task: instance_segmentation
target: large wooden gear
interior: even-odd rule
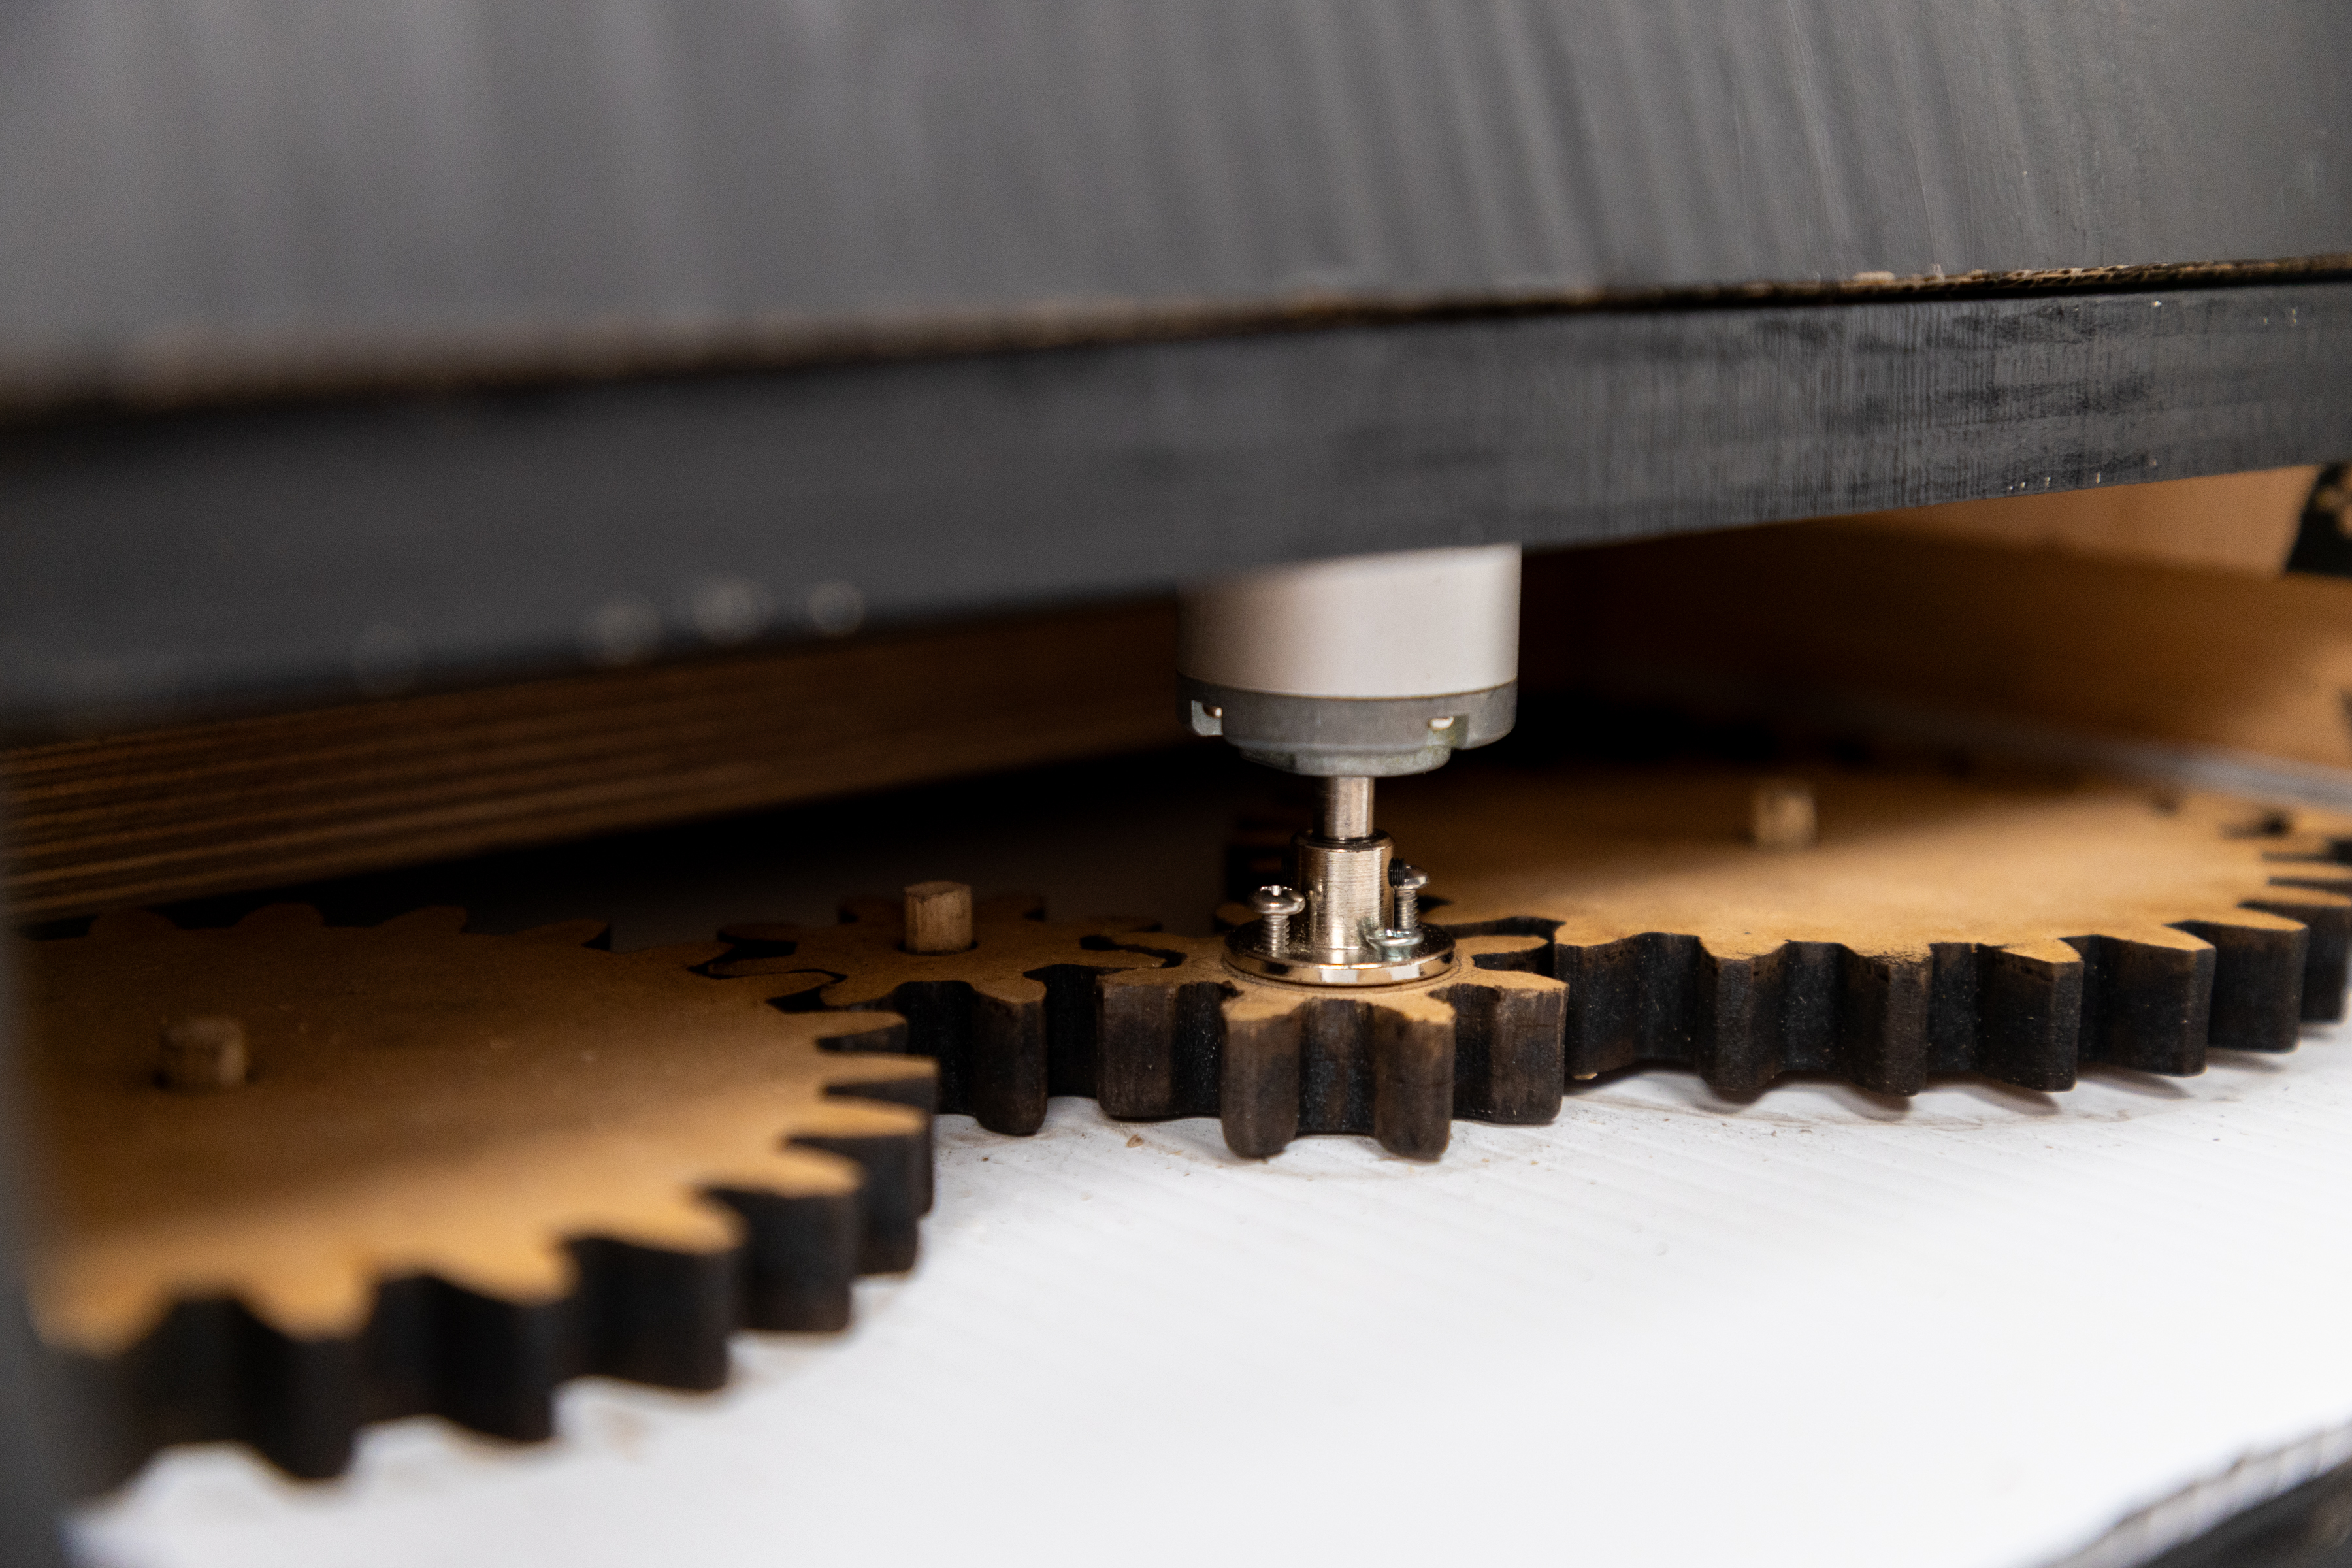
[[[1517,773],[1482,767],[1395,790],[1385,822],[1440,874],[1426,900],[1464,945],[1458,969],[1434,983],[1340,993],[1236,974],[1217,941],[1095,929],[1057,947],[1040,927],[1017,950],[1033,974],[1087,963],[1095,1008],[1057,1007],[1015,1074],[1132,1118],[1219,1114],[1235,1152],[1268,1156],[1298,1132],[1363,1131],[1408,1158],[1441,1155],[1449,1118],[1541,1122],[1556,1112],[1563,1085],[1648,1061],[1692,1068],[1724,1093],[1754,1094],[1787,1072],[1831,1073],[1878,1093],[1913,1094],[1933,1075],[1975,1072],[2038,1090],[2068,1089],[2084,1062],[2175,1075],[2200,1072],[2209,1049],[2291,1050],[2301,1023],[2341,1016],[2352,925],[2352,818],[2311,812],[2300,835],[2247,803],[2109,785],[1999,789],[1943,777],[1825,772],[1811,781],[1822,826],[1817,843],[1799,850],[1759,849],[1748,835],[1755,775],[1727,770]],[[856,910],[857,949],[823,931],[745,924],[722,934],[759,942],[758,968],[820,967],[840,976],[822,999],[872,1005],[912,961],[933,984],[988,984],[1008,966],[1003,921],[968,952],[911,960],[898,950],[895,906],[866,900]],[[1157,955],[1156,964],[1119,964],[1079,943]],[[918,1024],[911,1047],[929,1051],[934,1031]]]
[[[588,1372],[691,1389],[722,1383],[732,1329],[841,1327],[854,1273],[909,1268],[928,1193],[932,1064],[901,1055],[903,1025],[882,1014],[789,1015],[768,1005],[775,986],[694,973],[719,945],[617,955],[592,947],[597,921],[506,938],[464,934],[462,910],[426,910],[373,928],[328,927],[308,908],[278,905],[223,931],[184,931],[152,914],[102,919],[87,937],[26,946],[31,1120],[50,1158],[50,1202],[35,1247],[31,1300],[42,1334],[99,1410],[111,1442],[85,1465],[91,1479],[121,1475],[165,1441],[241,1436],[297,1476],[334,1474],[362,1422],[427,1411],[512,1439],[547,1436],[554,1385]],[[240,1023],[250,1061],[241,1086],[193,1093],[158,1082],[158,1034],[189,1018]]]
[[[1825,1072],[1895,1095],[1951,1072],[2063,1089],[2084,1062],[2191,1074],[2211,1049],[2291,1049],[2301,1022],[2341,1016],[2352,933],[2352,819],[2309,813],[2299,826],[2239,803],[2114,787],[1994,789],[1948,779],[1826,773],[1810,781],[1822,829],[1809,848],[1764,850],[1748,841],[1752,775],[1726,771],[1527,773],[1484,767],[1394,790],[1387,820],[1440,875],[1429,903],[1459,943],[1454,971],[1420,984],[1329,991],[1237,974],[1220,939],[1162,934],[1140,921],[1045,921],[1034,899],[983,901],[960,952],[910,952],[898,901],[854,900],[835,926],[730,925],[721,942],[619,956],[593,948],[594,921],[507,938],[466,935],[458,910],[426,910],[373,928],[336,928],[284,905],[224,931],[184,931],[152,914],[108,917],[84,937],[26,946],[32,1107],[52,1160],[50,1219],[36,1250],[36,1315],[111,1437],[83,1479],[112,1479],[166,1441],[242,1436],[296,1475],[333,1474],[363,1422],[428,1410],[510,1438],[545,1436],[554,1385],[587,1371],[696,1389],[722,1381],[730,1329],[840,1327],[854,1273],[908,1267],[929,1193],[929,1110],[936,1102],[1012,1135],[1037,1130],[1050,1094],[1086,1095],[1122,1120],[1217,1114],[1236,1152],[1267,1157],[1301,1133],[1368,1133],[1394,1154],[1436,1159],[1456,1118],[1541,1123],[1580,1079],[1648,1061],[1688,1066],[1727,1094],[1754,1094],[1784,1072]],[[179,1022],[239,1020],[251,1051],[239,1088],[168,1089],[158,1041]]]
[[[1455,1105],[1456,1036],[1469,1042],[1479,1065],[1465,1073],[1461,1114],[1506,1121],[1548,1121],[1559,1106],[1562,985],[1512,967],[1530,962],[1528,941],[1489,938],[1468,944],[1462,973],[1349,996],[1238,976],[1223,963],[1223,942],[1152,932],[1145,921],[1047,922],[1034,897],[985,900],[974,910],[973,943],[964,952],[928,954],[907,951],[900,903],[873,897],[849,900],[836,926],[738,923],[721,932],[738,949],[712,973],[798,978],[802,995],[824,1006],[890,1007],[909,1018],[911,1048],[941,1058],[940,1110],[971,1113],[989,1130],[1026,1136],[1042,1125],[1049,1095],[1086,1095],[1125,1120],[1223,1114],[1232,1147],[1251,1155],[1273,1155],[1299,1132],[1370,1133],[1395,1153],[1433,1159],[1444,1151]]]
[[[1755,1093],[1784,1072],[1830,1072],[1882,1093],[1912,1094],[1933,1074],[1976,1072],[2037,1089],[2065,1089],[2086,1062],[2175,1075],[2201,1072],[2208,1049],[2292,1050],[2300,1023],[2341,1017],[2352,929],[2352,819],[2312,811],[2296,835],[2282,816],[2239,802],[2111,785],[2007,790],[1932,776],[1823,772],[1811,781],[1821,824],[1819,841],[1802,850],[1759,850],[1746,839],[1753,776],[1695,770],[1596,776],[1492,773],[1402,795],[1391,818],[1444,874],[1445,920],[1459,929],[1541,930],[1549,937],[1549,972],[1570,984],[1568,1070],[1578,1079],[1649,1060],[1689,1066],[1727,1093]]]

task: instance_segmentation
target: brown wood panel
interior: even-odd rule
[[[1872,525],[1982,543],[2272,575],[2284,569],[2321,468],[2315,465],[1962,502],[1884,512],[1854,521]]]
[[[1858,519],[1556,553],[1529,561],[1524,679],[1530,686],[1593,689],[1710,702],[1763,715],[1820,706],[1823,696],[1862,698],[1918,710],[2042,724],[2096,736],[2224,748],[2303,763],[2352,767],[2352,580],[2294,574],[2273,577],[1996,546],[1897,531]]]
[[[16,919],[35,920],[475,853],[944,777],[1181,742],[1172,713],[1173,607],[1157,601],[899,637],[299,711],[16,749],[0,754],[13,846],[7,895]]]

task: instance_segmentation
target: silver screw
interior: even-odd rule
[[[1427,873],[1419,868],[1402,862],[1392,862],[1389,870],[1389,879],[1395,892],[1395,929],[1410,937],[1417,937],[1420,927],[1418,902],[1419,890],[1429,880]]]
[[[1261,887],[1251,896],[1251,907],[1264,922],[1265,949],[1269,956],[1280,957],[1288,950],[1289,919],[1304,911],[1307,900],[1296,889],[1278,884]]]

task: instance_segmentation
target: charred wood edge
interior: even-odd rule
[[[962,981],[913,982],[861,1006],[885,1006],[908,1019],[907,1049],[939,1062],[939,1110],[971,1115],[989,1131],[1026,1137],[1042,1127],[1050,1096],[1091,1097],[1121,1121],[1225,1115],[1227,1138],[1238,1152],[1272,1154],[1299,1133],[1368,1133],[1396,1153],[1433,1160],[1445,1149],[1453,1116],[1520,1124],[1550,1121],[1562,1098],[1560,996],[1478,984],[1470,973],[1432,992],[1455,1009],[1452,1028],[1411,1019],[1363,997],[1309,998],[1285,1018],[1228,1023],[1223,1005],[1240,988],[1222,979],[1102,990],[1097,968],[1075,961],[1026,972],[1046,988],[1044,999],[1019,1005],[987,995]],[[1149,933],[1084,938],[1083,949],[1157,955],[1169,969],[1182,964],[1182,953],[1152,946]],[[1478,968],[1538,970],[1544,950],[1481,956]],[[788,944],[740,941],[725,958],[790,956]],[[814,987],[775,1004],[793,1010],[819,1006]]]
[[[1686,1066],[1724,1093],[1756,1094],[1785,1073],[1827,1073],[1878,1093],[1913,1095],[1933,1076],[1975,1073],[2038,1091],[2071,1089],[2082,1064],[2100,1064],[2165,1075],[2200,1073],[2210,1049],[2282,1052],[2295,1047],[2300,1024],[2342,1017],[2352,910],[2294,900],[2292,886],[2242,906],[2303,921],[2302,929],[2277,931],[2214,921],[2183,921],[2174,926],[2211,944],[2193,952],[2092,933],[2036,949],[1937,942],[1924,955],[1864,953],[1837,943],[1791,942],[1753,957],[1717,958],[1691,936],[1651,932],[1590,946],[1552,944],[1550,973],[1568,983],[1566,1059],[1573,1079],[1649,1062]],[[2352,892],[2352,881],[2312,879],[2301,885]]]
[[[1193,300],[1044,303],[934,312],[919,318],[754,316],[684,329],[643,320],[543,330],[492,341],[426,340],[392,349],[379,341],[353,350],[310,344],[300,352],[220,352],[204,364],[45,366],[0,377],[0,425],[146,416],[192,409],[284,407],[325,402],[512,392],[1002,353],[1570,314],[1694,311],[1768,305],[1832,307],[1928,299],[1982,300],[2164,289],[2171,293],[2268,283],[2335,281],[2352,276],[2352,252],[2287,258],[2100,266],[1634,287],[1517,287],[1444,292],[1297,293],[1222,303]]]
[[[2210,945],[2193,952],[2092,933],[2020,948],[1937,942],[1924,955],[1867,953],[1839,943],[1790,942],[1759,955],[1717,958],[1694,936],[1654,931],[1584,946],[1557,942],[1558,921],[1523,918],[1443,927],[1455,936],[1513,935],[1543,939],[1523,952],[1480,955],[1474,970],[1432,993],[1455,1011],[1451,1030],[1420,1024],[1366,997],[1313,997],[1281,1016],[1229,1019],[1224,1005],[1239,989],[1223,979],[1102,988],[1098,971],[1077,962],[1029,972],[1047,986],[1045,1001],[1016,1007],[952,981],[903,985],[883,1004],[908,1017],[907,1049],[940,1061],[940,1110],[973,1115],[988,1130],[1024,1137],[1042,1126],[1048,1095],[1090,1096],[1119,1121],[1219,1116],[1235,1152],[1267,1157],[1304,1133],[1369,1134],[1396,1154],[1433,1160],[1445,1149],[1452,1119],[1538,1125],[1557,1116],[1566,1082],[1646,1063],[1685,1067],[1725,1094],[1752,1095],[1788,1073],[1830,1074],[1877,1093],[1914,1095],[1933,1077],[1973,1073],[2041,1092],[2071,1089],[2084,1063],[2174,1076],[2200,1073],[2210,1050],[2291,1051],[2302,1024],[2342,1019],[2352,958],[2352,909],[2296,897],[2300,889],[2352,894],[2352,839],[2305,863],[2275,862],[2272,893],[2241,905],[2302,923],[2283,931],[2210,919],[2173,922]],[[1564,995],[1478,984],[1477,970],[1527,970],[1565,982]],[[1087,939],[1097,949],[1157,953],[1171,969],[1183,958],[1139,935]],[[778,1005],[815,1006],[814,993]]]
[[[367,1326],[352,1338],[302,1339],[278,1331],[230,1296],[181,1301],[138,1343],[111,1357],[52,1352],[59,1382],[77,1417],[66,1481],[74,1495],[94,1494],[131,1476],[158,1449],[175,1443],[241,1439],[296,1479],[332,1478],[348,1467],[361,1426],[417,1415],[437,1415],[478,1433],[524,1443],[552,1436],[554,1391],[566,1380],[596,1373],[677,1390],[715,1390],[729,1377],[728,1336],[738,1328],[826,1332],[847,1326],[855,1276],[910,1268],[918,1247],[918,1219],[931,1205],[930,1085],[921,1079],[864,1083],[847,1078],[828,1086],[828,1096],[888,1101],[927,1112],[921,1132],[790,1141],[856,1161],[864,1179],[852,1194],[793,1195],[719,1187],[709,1191],[743,1218],[743,1245],[720,1254],[681,1253],[590,1235],[568,1239],[579,1284],[561,1301],[520,1306],[423,1274],[382,1280]],[[905,1025],[823,1041],[832,1050],[905,1053]]]

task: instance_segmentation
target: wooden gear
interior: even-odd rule
[[[913,1048],[938,1060],[940,1110],[971,1114],[990,1131],[1025,1137],[1042,1127],[1049,1094],[1092,1094],[1093,978],[1099,973],[1151,965],[1163,960],[1123,945],[1154,923],[1135,918],[1056,923],[1044,920],[1042,900],[1031,895],[981,900],[972,910],[973,944],[964,952],[940,954],[908,951],[903,900],[853,897],[842,905],[840,923],[826,928],[746,922],[724,928],[720,937],[733,945],[729,959],[711,967],[714,975],[772,977],[813,1007],[889,1009],[907,1017]]]
[[[52,1162],[47,1222],[34,1248],[33,1310],[108,1439],[81,1467],[86,1484],[122,1476],[163,1442],[241,1436],[299,1477],[340,1471],[361,1423],[426,1411],[512,1439],[546,1436],[555,1384],[593,1372],[675,1387],[715,1388],[727,1373],[726,1335],[738,1326],[823,1330],[845,1323],[854,1273],[909,1268],[929,1190],[933,1065],[904,1056],[901,1022],[877,1014],[789,1015],[767,1005],[776,986],[693,973],[717,944],[617,955],[588,946],[603,928],[591,921],[513,937],[464,935],[462,910],[428,910],[373,928],[329,928],[307,907],[278,905],[224,931],[184,931],[152,914],[103,918],[85,938],[26,944],[31,1121]],[[158,1083],[159,1033],[191,1016],[241,1020],[251,1080],[214,1093],[176,1092]]]
[[[2304,835],[2249,803],[2107,786],[2006,790],[1931,776],[1825,772],[1810,779],[1819,804],[1819,840],[1801,852],[1759,851],[1746,841],[1753,778],[1724,769],[1631,773],[1491,773],[1393,795],[1390,819],[1444,875],[1454,930],[1541,930],[1549,940],[1549,972],[1569,984],[1567,1067],[1578,1079],[1649,1060],[1687,1065],[1727,1093],[1753,1093],[1784,1072],[1829,1071],[1877,1092],[1913,1094],[1935,1073],[1977,1072],[2040,1090],[2070,1088],[2083,1061],[2177,1075],[2201,1071],[2208,1049],[2292,1050],[2300,1023],[2342,1016],[2352,924],[2352,819],[2310,812]]]
[[[1349,995],[1244,978],[1223,964],[1219,941],[1094,929],[1077,942],[1033,923],[1021,945],[913,960],[898,953],[896,906],[871,900],[835,932],[740,925],[722,934],[765,942],[764,970],[806,965],[845,976],[816,995],[825,1005],[890,1004],[909,1011],[911,1048],[929,1052],[940,1037],[898,979],[919,963],[929,985],[1003,985],[1007,973],[1085,974],[1094,1006],[1057,1005],[1008,1074],[1050,1093],[1092,1095],[1117,1118],[1219,1114],[1235,1152],[1267,1156],[1299,1132],[1368,1131],[1396,1153],[1433,1159],[1445,1148],[1447,1118],[1541,1122],[1557,1111],[1564,1083],[1649,1061],[1687,1066],[1727,1094],[1753,1094],[1786,1072],[1829,1072],[1879,1093],[1916,1093],[1931,1075],[1975,1072],[2036,1089],[2065,1089],[2086,1061],[2173,1075],[2200,1072],[2208,1049],[2291,1050],[2301,1023],[2341,1016],[2352,929],[2352,820],[2319,815],[2297,836],[2250,804],[2110,786],[1998,788],[1933,776],[1823,773],[1808,781],[1821,803],[1820,840],[1805,850],[1759,850],[1748,839],[1755,776],[1730,770],[1520,773],[1464,768],[1391,791],[1387,819],[1441,875],[1442,922],[1463,941],[1463,965],[1442,982]],[[1121,965],[1101,949],[1114,944],[1159,962]],[[983,1074],[942,1109],[985,1099]]]
[[[280,905],[218,932],[130,914],[26,950],[35,1119],[53,1153],[57,1200],[37,1251],[34,1302],[44,1333],[110,1429],[84,1481],[119,1478],[165,1441],[240,1436],[299,1476],[339,1470],[362,1422],[426,1410],[512,1438],[545,1436],[554,1384],[585,1371],[693,1388],[721,1381],[730,1329],[839,1327],[853,1272],[908,1267],[929,1189],[927,1108],[969,1110],[998,1131],[1034,1132],[1051,1094],[1087,1094],[1120,1119],[1217,1114],[1237,1152],[1270,1156],[1301,1132],[1367,1132],[1399,1155],[1436,1158],[1455,1118],[1548,1121],[1572,1081],[1646,1060],[1685,1064],[1727,1092],[1752,1093],[1783,1072],[1832,1072],[1879,1092],[1912,1093],[1935,1073],[1974,1071],[2043,1090],[2070,1086],[2081,1062],[2195,1073],[2210,1048],[2291,1049],[2299,1022],[2341,1015],[2352,925],[2352,819],[2314,816],[2301,832],[2254,806],[2116,788],[1996,789],[1939,778],[1816,774],[1819,836],[1809,848],[1766,851],[1748,842],[1754,777],[1726,770],[1596,774],[1479,769],[1394,789],[1389,816],[1439,868],[1462,963],[1437,983],[1338,992],[1239,976],[1216,939],[1159,934],[1139,921],[1044,921],[1035,900],[983,900],[961,952],[906,952],[901,903],[854,900],[837,926],[734,925],[721,943],[618,956],[593,949],[594,921],[506,939],[465,935],[459,910],[426,910],[376,928],[327,928],[312,910]]]
[[[1050,1094],[1092,1096],[1123,1120],[1220,1114],[1234,1150],[1271,1156],[1300,1132],[1369,1132],[1394,1152],[1431,1160],[1444,1152],[1453,1114],[1510,1121],[1548,1121],[1560,1102],[1561,985],[1517,969],[1540,943],[1488,938],[1465,949],[1459,970],[1439,981],[1345,994],[1238,976],[1223,963],[1223,942],[1152,932],[1145,921],[1045,922],[1036,898],[983,900],[975,911],[973,946],[963,953],[918,954],[905,950],[903,904],[874,898],[849,900],[836,927],[734,924],[720,933],[739,948],[714,973],[803,976],[806,996],[824,1006],[887,1006],[908,1016],[911,1048],[940,1058],[940,1110],[971,1112],[990,1130],[1025,1136],[1041,1127]]]

